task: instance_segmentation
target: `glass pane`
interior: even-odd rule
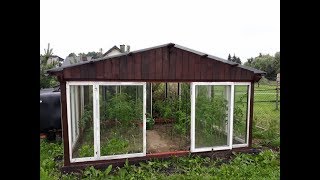
[[[70,107],[71,125],[70,123],[71,130],[72,158],[90,157],[94,157],[94,143],[93,120],[93,86],[71,85],[70,88]]]
[[[247,143],[247,128],[248,98],[248,90],[249,86],[247,85],[237,85],[235,86],[234,95],[234,109],[233,132],[233,144],[243,144]]]
[[[114,155],[136,153],[143,153],[143,85],[135,86],[130,86],[122,85],[120,86],[99,86],[100,104],[100,152],[101,156]]]
[[[228,136],[228,117],[230,90],[231,87],[226,85],[196,85],[195,88],[196,99],[195,102],[195,147],[198,148],[206,147],[223,146],[228,145],[227,134]]]

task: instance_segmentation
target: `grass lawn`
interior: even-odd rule
[[[280,153],[270,150],[265,150],[256,155],[252,154],[244,154],[240,153],[232,156],[231,160],[223,159],[213,159],[195,156],[174,158],[167,160],[154,160],[145,162],[135,166],[127,164],[123,168],[109,166],[107,169],[101,170],[97,170],[92,167],[89,167],[80,173],[62,174],[59,172],[58,168],[62,166],[63,147],[61,142],[51,143],[41,140],[40,145],[40,177],[42,180],[61,179],[167,179],[247,179],[280,179]]]

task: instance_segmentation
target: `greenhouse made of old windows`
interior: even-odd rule
[[[127,159],[133,162],[155,158],[187,155],[191,153],[197,153],[217,151],[229,151],[236,148],[250,148],[252,143],[253,84],[260,79],[265,72],[245,66],[197,51],[176,44],[171,43],[88,61],[54,69],[47,71],[51,75],[57,76],[60,83],[61,95],[61,115],[64,150],[64,168],[70,168],[91,165],[104,165],[122,163]]]

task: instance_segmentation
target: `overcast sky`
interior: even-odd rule
[[[226,59],[229,53],[240,57],[243,63],[249,58],[257,56],[260,53],[274,55],[275,52],[280,51],[280,0],[197,0],[195,1],[181,0],[71,0],[40,0],[40,54],[44,54],[44,50],[49,42],[54,54],[64,58],[70,53],[86,53],[90,51],[94,51],[98,52],[101,47],[104,53],[113,46],[122,44],[131,45],[131,51],[159,45],[171,42],[199,51],[220,57]]]

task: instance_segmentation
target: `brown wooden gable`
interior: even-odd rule
[[[134,52],[112,58],[74,66],[63,69],[63,75],[65,80],[90,80],[113,81],[180,81],[178,82],[188,81],[253,81],[255,76],[254,72],[237,66],[213,59],[204,55],[203,56],[180,48],[164,46],[165,47],[161,47],[138,52]]]

